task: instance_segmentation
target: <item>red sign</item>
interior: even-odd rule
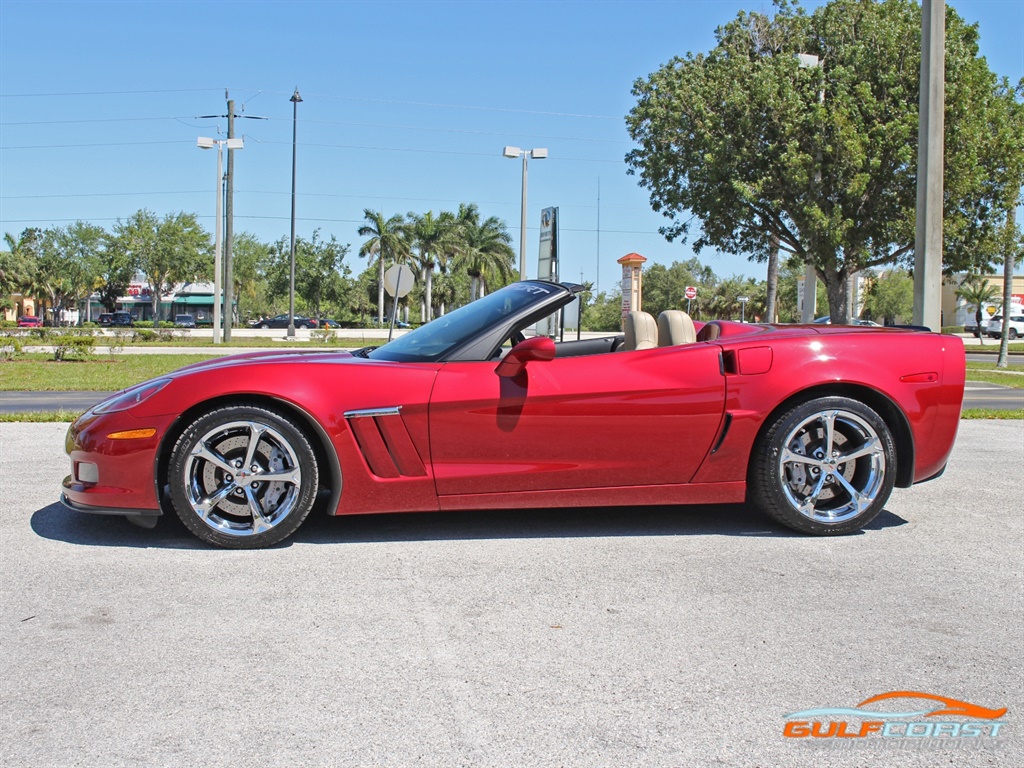
[[[689,300],[695,299],[697,295],[697,288],[694,286],[686,286],[684,294],[685,298]]]

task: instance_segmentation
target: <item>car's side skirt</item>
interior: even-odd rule
[[[740,503],[746,499],[746,483],[742,481],[714,483],[590,488],[528,491],[512,493],[450,495],[439,497],[440,509],[446,511],[485,509],[520,509],[525,508],[652,505]]]

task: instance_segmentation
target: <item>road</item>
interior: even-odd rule
[[[934,482],[896,491],[880,518],[860,535],[831,539],[803,537],[778,528],[745,506],[405,515],[310,520],[286,546],[255,553],[205,548],[172,519],[147,532],[118,519],[76,515],[54,503],[66,465],[63,424],[0,424],[0,649],[0,763],[7,768],[51,766],[528,766],[1024,766],[1024,635],[1022,491],[1008,460],[1024,445],[1024,421],[963,422],[949,470]],[[876,694],[902,690],[929,692],[1008,712],[995,739],[784,739],[785,715],[813,707],[851,707]]]

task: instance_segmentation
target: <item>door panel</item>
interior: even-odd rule
[[[438,495],[686,483],[692,478],[717,432],[724,408],[724,383],[717,346],[704,344],[639,351],[620,352],[529,363],[524,377],[513,379],[496,376],[494,362],[446,363],[438,373],[429,408],[431,454]]]

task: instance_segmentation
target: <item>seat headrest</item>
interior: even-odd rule
[[[688,314],[679,310],[665,310],[658,317],[658,332],[659,346],[670,346],[695,343],[696,339],[696,332],[692,320]]]
[[[658,326],[653,316],[645,312],[633,311],[626,316],[624,326],[625,337],[624,350],[640,350],[653,348],[658,345]]]

